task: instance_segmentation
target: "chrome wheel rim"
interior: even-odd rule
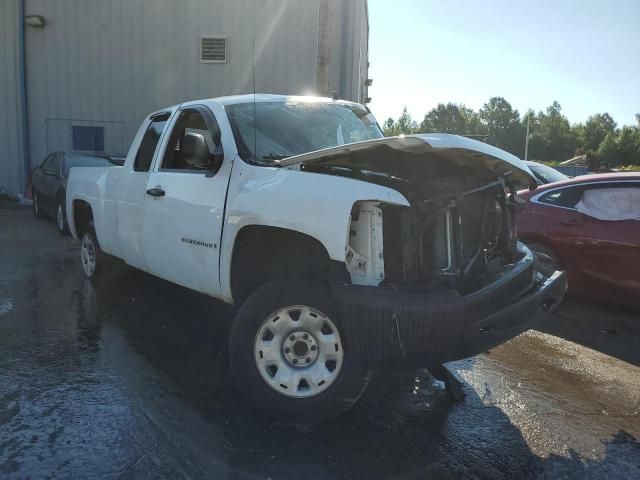
[[[57,210],[57,222],[59,231],[63,232],[64,228],[64,213],[62,207],[63,206],[59,204]]]
[[[82,265],[84,272],[87,277],[90,277],[94,274],[96,265],[96,251],[94,243],[92,238],[90,234],[86,233],[83,236],[81,244],[81,257]]]
[[[331,386],[339,376],[343,364],[344,354],[338,329],[329,317],[314,308],[300,305],[283,307],[267,317],[258,330],[254,343],[254,355],[257,368],[264,381],[277,392],[289,397],[306,398],[318,395]]]

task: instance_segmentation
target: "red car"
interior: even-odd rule
[[[570,292],[591,298],[625,305],[640,306],[640,174],[635,173],[587,175],[542,186],[532,191],[519,192],[520,197],[526,200],[525,208],[517,215],[518,236],[535,251],[544,270],[553,271],[559,267],[567,270]]]

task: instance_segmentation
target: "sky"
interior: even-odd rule
[[[640,112],[640,0],[393,0],[369,0],[370,37],[369,41],[370,77],[374,81],[368,92],[372,100],[370,107],[380,123],[390,116],[397,119],[405,105],[414,119],[420,121],[426,112],[440,103],[460,103],[477,110],[492,96],[503,96],[522,114],[528,109],[543,110],[555,100],[561,104],[563,112],[572,123],[583,122],[592,114],[607,112],[621,125],[635,125],[635,114]]]

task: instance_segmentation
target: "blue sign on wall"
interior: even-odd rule
[[[81,151],[104,152],[104,127],[86,126],[72,126],[72,136],[73,150]]]

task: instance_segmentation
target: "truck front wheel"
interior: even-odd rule
[[[240,389],[254,405],[268,415],[288,423],[314,424],[339,415],[357,401],[368,383],[369,373],[356,365],[350,351],[344,349],[345,339],[341,333],[331,294],[321,282],[272,282],[260,288],[244,302],[237,314],[230,336],[230,357],[232,373]]]

